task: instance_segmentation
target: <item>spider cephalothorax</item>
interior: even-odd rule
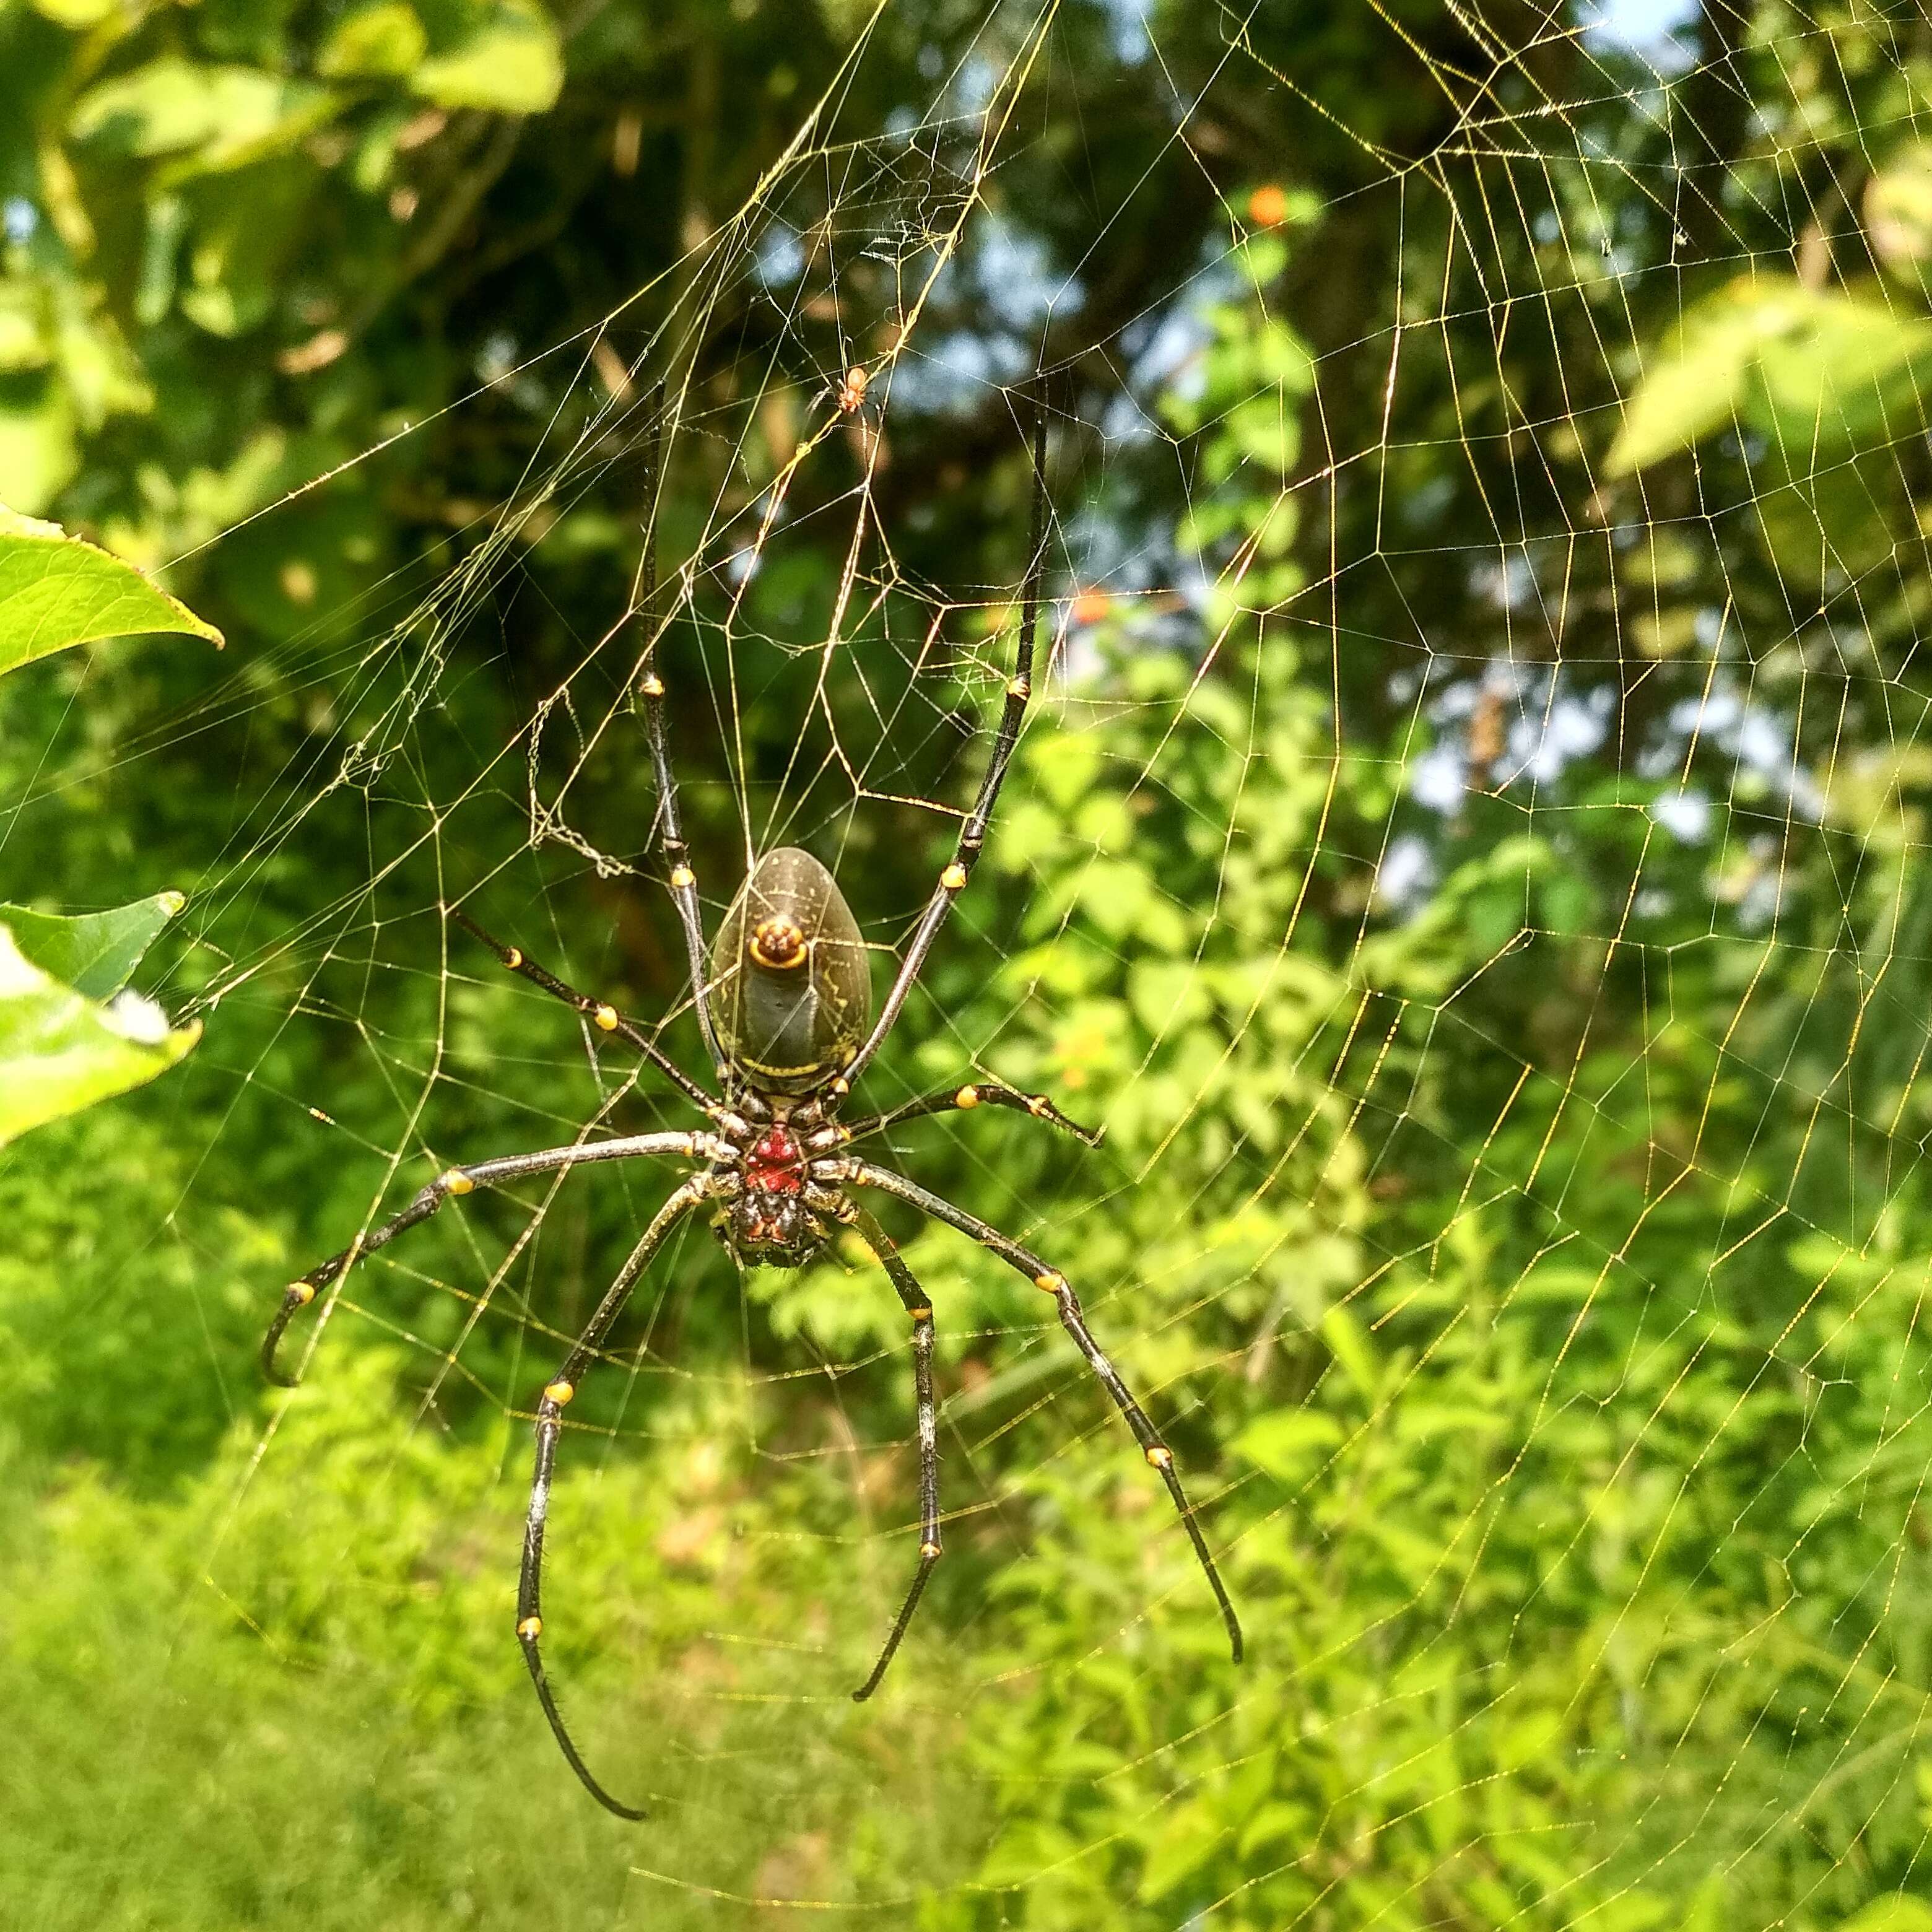
[[[542,1570],[548,1501],[562,1417],[649,1261],[684,1217],[708,1204],[718,1238],[742,1264],[799,1268],[810,1262],[839,1225],[854,1230],[886,1270],[910,1322],[920,1460],[920,1540],[914,1577],[875,1665],[854,1697],[869,1696],[892,1660],[941,1552],[933,1306],[878,1221],[846,1191],[856,1185],[890,1194],[976,1240],[1049,1297],[1061,1325],[1105,1388],[1167,1489],[1220,1607],[1237,1661],[1243,1648],[1238,1622],[1176,1474],[1172,1454],[1089,1330],[1078,1299],[1065,1275],[1022,1244],[904,1176],[844,1150],[903,1120],[988,1104],[1022,1112],[1095,1144],[1048,1100],[985,1077],[844,1123],[839,1112],[896,1021],[926,955],[980,855],[1030,698],[1046,536],[1043,412],[1034,427],[1032,546],[1012,675],[988,765],[951,860],[940,872],[876,1018],[872,1016],[870,957],[851,911],[830,872],[802,850],[780,848],[760,858],[726,916],[708,964],[696,880],[682,831],[665,737],[663,682],[653,667],[658,630],[648,550],[639,612],[646,630],[641,693],[658,789],[668,881],[686,941],[694,1013],[719,1088],[715,1096],[670,1060],[650,1034],[608,1004],[587,998],[454,912],[502,962],[640,1053],[705,1115],[706,1129],[596,1139],[452,1168],[424,1188],[408,1206],[289,1286],[262,1345],[266,1373],[286,1384],[277,1351],[291,1318],[365,1256],[476,1188],[598,1162],[664,1156],[694,1164],[651,1220],[537,1406],[536,1464],[526,1524],[515,1633],[544,1712],[567,1761],[597,1800],[622,1817],[644,1816],[607,1793],[584,1764],[556,1706],[542,1660]]]

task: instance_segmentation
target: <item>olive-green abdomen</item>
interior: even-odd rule
[[[825,1084],[854,1056],[871,1018],[871,964],[856,921],[830,873],[807,852],[784,847],[760,857],[718,932],[712,961],[710,996],[714,1022],[722,1048],[752,1086],[772,1094],[800,1096]]]

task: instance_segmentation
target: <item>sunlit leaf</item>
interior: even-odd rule
[[[0,925],[0,1145],[32,1129],[146,1083],[176,1064],[193,1047],[200,1034],[199,1023],[175,1030],[154,1004],[127,993],[105,1004],[91,1000],[50,977],[26,958],[4,925]]]
[[[201,167],[230,166],[298,139],[334,110],[328,92],[310,82],[238,65],[214,65],[169,56],[96,86],[82,97],[68,124],[74,136],[141,158],[192,153]]]
[[[476,9],[458,38],[418,67],[411,78],[416,92],[442,106],[477,107],[517,115],[541,112],[554,104],[562,86],[563,69],[561,42],[554,22],[530,0],[493,0]]]
[[[83,540],[69,536],[56,525],[23,517],[0,506],[0,675],[38,658],[74,646],[130,635],[172,632],[196,636],[221,644],[221,634],[127,563]]]
[[[352,8],[336,23],[316,58],[317,70],[327,76],[406,75],[423,58],[428,45],[426,30],[416,11],[402,0],[374,0],[374,3]]]
[[[21,952],[37,968],[92,1000],[106,1000],[122,990],[155,938],[186,902],[181,893],[166,892],[104,912],[62,916],[0,903],[0,923],[9,928]]]

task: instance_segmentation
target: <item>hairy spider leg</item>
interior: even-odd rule
[[[352,1264],[435,1214],[449,1196],[538,1174],[604,1162],[656,1155],[716,1160],[728,1150],[725,1144],[704,1132],[662,1132],[600,1142],[581,1143],[494,1159],[448,1169],[422,1190],[409,1205],[290,1286],[261,1344],[260,1358],[266,1378],[281,1388],[296,1387],[296,1377],[281,1370],[276,1358],[280,1342],[294,1315],[347,1272]]]
[[[964,824],[952,860],[944,868],[910,944],[876,1023],[842,1074],[843,1088],[834,1082],[834,1092],[844,1091],[854,1084],[890,1032],[954,900],[964,891],[982,849],[1030,697],[1034,650],[1046,562],[1046,409],[1036,397],[1031,453],[1033,482],[1029,562],[1024,586],[1014,674],[1008,682],[1004,712],[992,755],[975,802]]]
[[[1053,1297],[1060,1322],[1124,1417],[1150,1465],[1160,1474],[1221,1611],[1235,1663],[1243,1660],[1244,1641],[1239,1621],[1176,1472],[1174,1456],[1090,1333],[1075,1292],[1064,1275],[993,1227],[903,1176],[854,1157],[815,1162],[816,1179],[856,1183],[891,1193],[975,1240]]]
[[[450,908],[450,916],[493,952],[503,966],[575,1009],[603,1031],[611,1033],[638,1051],[706,1114],[716,1120],[724,1110],[719,1102],[670,1059],[637,1023],[612,1005],[584,994],[530,959],[523,950],[496,940],[459,908]]]
[[[580,1335],[557,1375],[544,1389],[536,1422],[536,1456],[519,1582],[516,1634],[544,1716],[566,1759],[585,1788],[605,1808],[626,1821],[641,1821],[647,1814],[621,1803],[605,1790],[588,1768],[566,1726],[548,1681],[540,1654],[542,1564],[549,1497],[562,1409],[573,1398],[639,1276],[671,1231],[685,1216],[713,1193],[716,1185],[704,1175],[694,1175],[676,1189],[651,1221]]]
[[[814,1151],[845,1144],[873,1136],[909,1119],[949,1111],[966,1111],[984,1104],[1024,1113],[1075,1136],[1090,1148],[1100,1145],[1102,1132],[1085,1127],[1064,1114],[1046,1094],[1029,1094],[994,1078],[976,1078],[969,1083],[909,1100],[888,1110],[846,1124],[833,1124],[812,1132],[807,1138]]]
[[[632,603],[645,638],[639,686],[658,793],[664,852],[670,866],[668,883],[686,941],[693,1006],[702,1037],[721,1087],[726,1086],[728,1070],[710,1012],[706,976],[706,950],[696,879],[681,823],[675,782],[668,751],[664,706],[665,686],[656,667],[662,625],[657,612],[656,509],[662,483],[665,388],[661,382],[655,392],[652,410],[654,425],[647,459],[646,524],[638,582]]]
[[[913,1324],[913,1357],[919,1449],[921,1534],[917,1569],[874,1666],[861,1686],[852,1694],[855,1702],[868,1700],[883,1678],[917,1607],[944,1547],[940,1521],[936,1408],[933,1384],[934,1312],[930,1300],[873,1215],[850,1202],[841,1217],[854,1226],[890,1278]]]

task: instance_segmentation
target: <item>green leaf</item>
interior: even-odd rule
[[[112,910],[76,916],[58,916],[0,902],[0,923],[10,928],[20,950],[35,967],[92,1000],[106,1000],[120,992],[158,934],[186,903],[182,894],[168,891]]]
[[[493,0],[470,13],[458,39],[418,67],[411,79],[415,91],[443,106],[481,108],[513,114],[540,113],[554,104],[563,82],[562,46],[555,25],[532,0]]]
[[[1932,1932],[1932,1907],[1919,1900],[1900,1894],[1875,1900],[1840,1925],[1840,1932]]]
[[[1174,1892],[1210,1862],[1228,1834],[1226,1825],[1203,1804],[1197,1803],[1180,1808],[1162,1826],[1148,1852],[1139,1887],[1139,1895],[1143,1901],[1154,1902]]]
[[[0,506],[0,676],[33,660],[74,646],[132,635],[173,632],[203,638],[220,646],[222,634],[153,584],[134,568],[85,541],[69,536],[55,524],[22,517]]]
[[[1932,350],[1932,325],[1867,297],[1808,289],[1793,278],[1743,277],[1688,311],[1632,393],[1607,463],[1612,474],[1624,475],[1690,446],[1735,419],[1807,452],[1819,441],[1841,444],[1870,432],[1900,433],[1892,417],[1902,410],[1916,419],[1916,380]]]
[[[334,112],[335,103],[328,92],[310,83],[239,65],[218,65],[167,56],[95,86],[82,97],[68,122],[76,139],[96,140],[118,152],[141,158],[193,152],[200,168],[229,167],[294,141]]]
[[[338,22],[322,46],[316,62],[318,71],[329,76],[407,75],[422,62],[428,46],[427,32],[416,11],[403,0],[373,0],[373,3],[353,8]]]
[[[89,1000],[42,972],[21,952],[8,927],[0,924],[0,1146],[32,1129],[147,1082],[182,1058],[200,1037],[199,1024],[172,1030],[153,1003],[125,993],[106,1005]]]

